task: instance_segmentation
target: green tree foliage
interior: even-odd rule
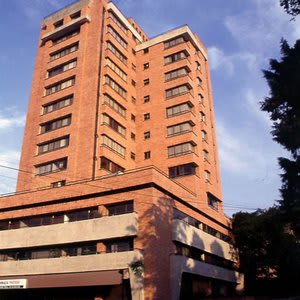
[[[287,13],[295,17],[296,16],[300,13],[300,0],[280,0],[280,6],[282,6]]]
[[[270,60],[270,70],[263,70],[264,74],[270,89],[270,96],[266,98],[261,104],[261,109],[270,113],[270,117],[273,122],[272,131],[273,139],[283,146],[290,154],[290,158],[279,158],[279,163],[283,173],[281,176],[282,180],[280,207],[281,210],[286,219],[290,223],[295,235],[300,239],[300,39],[296,42],[294,47],[290,47],[286,41],[282,39],[281,46],[281,52],[282,56],[280,61],[274,59]]]
[[[298,276],[300,269],[300,250],[295,241],[295,237],[289,233],[288,229],[282,220],[280,211],[275,207],[265,210],[259,210],[253,213],[242,212],[236,213],[233,217],[233,232],[237,248],[239,249],[241,268],[245,275],[245,285],[247,294],[260,294],[267,293],[267,295],[292,295],[296,293],[298,288]]]

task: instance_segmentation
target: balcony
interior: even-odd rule
[[[199,249],[204,251],[218,256],[228,260],[236,262],[237,255],[236,250],[232,245],[218,238],[207,233],[202,230],[191,225],[181,220],[175,219],[173,222],[173,240],[177,241],[182,243]]]
[[[128,266],[131,262],[142,259],[142,254],[138,249],[133,251],[119,252],[77,256],[69,256],[54,258],[50,258],[30,260],[8,261],[0,262],[1,277],[6,276],[34,275],[38,274],[42,275],[49,274],[53,274],[72,273],[81,272],[102,271],[111,270],[128,269]]]
[[[229,282],[236,283],[237,287],[236,286],[237,291],[243,290],[244,284],[244,278],[243,274],[233,270],[229,270],[224,268],[212,265],[179,255],[171,255],[170,259],[171,269],[170,267],[171,281],[172,299],[177,299],[180,292],[180,280],[183,272],[202,276],[204,277],[216,279]]]
[[[138,229],[138,218],[136,213],[130,213],[116,216],[107,216],[99,218],[59,224],[35,227],[28,227],[10,230],[0,231],[1,250],[43,246],[64,244],[80,242],[84,242],[107,239],[132,236],[137,235]]]
[[[90,22],[90,17],[88,16],[80,16],[82,17],[78,18],[77,19],[50,32],[43,35],[41,39],[43,44],[47,42],[49,40],[56,39],[70,32],[75,29],[80,27],[83,24],[87,22]]]

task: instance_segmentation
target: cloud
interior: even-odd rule
[[[27,18],[31,19],[31,20],[35,19],[39,20],[43,18],[45,14],[49,13],[49,8],[51,13],[51,11],[60,9],[69,4],[72,3],[72,0],[66,1],[67,3],[62,4],[60,1],[56,0],[31,0],[24,3],[23,2],[22,10]]]
[[[2,129],[6,129],[18,127],[23,127],[25,122],[25,116],[24,114],[14,113],[11,115],[7,115],[3,114],[3,111],[0,111],[0,130]]]
[[[220,164],[223,170],[237,176],[243,176],[249,180],[261,181],[270,180],[278,174],[276,158],[273,143],[269,149],[268,141],[264,140],[260,140],[259,136],[252,137],[250,133],[248,134],[245,129],[242,130],[228,126],[224,120],[217,119],[217,129],[219,150]]]
[[[280,39],[283,37],[293,43],[300,35],[300,20],[298,19],[292,23],[290,20],[290,16],[287,15],[279,5],[279,1],[259,0],[253,0],[253,7],[239,14],[227,17],[224,22],[226,27],[242,48],[246,49],[249,52],[255,54],[260,62],[265,61],[265,57],[270,57],[270,54],[273,55],[274,51],[278,52]]]
[[[256,57],[255,55],[248,52],[241,52],[235,53],[228,55],[223,52],[223,50],[215,46],[213,46],[208,48],[208,50],[210,65],[211,70],[216,70],[220,69],[227,72],[228,75],[233,75],[235,71],[237,65],[241,63],[247,66],[250,71],[255,70],[257,67],[256,61]]]
[[[2,150],[4,149],[0,150],[0,164],[2,165],[6,165],[12,167],[18,167],[20,156],[20,152],[15,150]]]
[[[208,50],[209,58],[210,62],[210,66],[211,70],[215,70],[221,68],[225,70],[227,70],[228,74],[232,75],[234,71],[234,65],[230,58],[231,57],[226,56],[222,50],[216,47],[209,47]]]
[[[244,96],[246,101],[244,102],[245,104],[245,108],[259,121],[265,126],[269,128],[271,128],[272,123],[267,113],[261,111],[259,101],[262,101],[264,97],[264,93],[261,93],[257,91],[254,92],[252,89],[247,89],[241,92]]]
[[[0,194],[11,193],[15,191],[16,182],[17,176],[17,171],[6,168],[3,166],[6,166],[14,168],[18,168],[19,161],[20,157],[20,152],[14,150],[10,150],[0,149]]]

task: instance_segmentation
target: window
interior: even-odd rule
[[[110,77],[107,75],[105,75],[105,83],[107,84],[116,92],[122,97],[125,99],[126,99],[127,93],[128,92],[124,89]]]
[[[43,164],[40,165],[36,167],[36,174],[38,175],[42,175],[55,172],[61,171],[66,169],[67,167],[67,158],[64,158]]]
[[[118,113],[123,117],[125,118],[126,114],[126,109],[110,96],[111,95],[105,94],[104,97],[104,103],[111,107],[112,109]]]
[[[186,132],[192,131],[192,126],[194,125],[190,122],[186,122],[182,123],[174,125],[167,127],[167,135],[170,136],[180,134]]]
[[[44,105],[43,108],[43,112],[41,113],[45,114],[50,113],[50,112],[58,110],[67,106],[71,105],[73,101],[73,95],[68,95],[70,96],[65,97],[50,103]]]
[[[204,130],[202,130],[201,133],[202,141],[207,141],[207,132]]]
[[[182,177],[180,176],[194,175],[196,170],[196,165],[192,163],[188,163],[190,164],[187,164],[176,166],[169,168],[169,177],[171,178]]]
[[[203,103],[204,101],[204,96],[202,94],[198,94],[198,97],[199,103]]]
[[[121,252],[130,251],[133,249],[133,243],[132,239],[124,239],[122,240],[116,240],[105,242],[106,250],[107,253],[117,252]]]
[[[164,43],[165,49],[172,47],[185,42],[184,38],[182,37],[178,37],[176,38],[171,40]]]
[[[149,48],[146,48],[143,50],[144,54],[150,53],[149,52]]]
[[[38,145],[38,154],[41,154],[57,150],[63,148],[67,147],[69,144],[69,136],[67,136],[55,140]]]
[[[204,161],[208,161],[209,159],[209,152],[207,150],[203,150],[203,157]]]
[[[63,26],[64,20],[62,19],[58,21],[53,24],[55,28],[59,28],[59,27]]]
[[[52,40],[53,44],[54,45],[55,45],[62,42],[75,36],[79,34],[80,32],[80,28],[78,28],[73,31],[69,32],[66,34],[57,38]]]
[[[201,66],[199,62],[197,61],[195,61],[196,66],[196,70],[200,70],[199,71],[201,70]]]
[[[127,42],[112,28],[114,27],[108,26],[108,31],[118,42],[123,48],[127,49]]]
[[[149,68],[149,63],[145,63],[143,66],[144,70]]]
[[[197,76],[197,84],[198,86],[202,86],[202,81],[199,76],[198,78]]]
[[[144,153],[144,157],[145,161],[146,159],[150,159],[151,157],[151,152],[149,151],[145,152]]]
[[[133,49],[132,47],[132,53],[135,57],[136,53],[135,49]]]
[[[136,82],[133,80],[131,80],[132,87],[133,85],[135,87],[136,86]]]
[[[150,81],[148,78],[143,81],[144,83],[144,85],[149,85]]]
[[[60,49],[60,50],[50,54],[50,61],[52,61],[58,59],[76,51],[79,49],[79,44],[78,42],[74,44],[73,44],[62,49]]]
[[[171,117],[182,114],[188,112],[190,112],[192,107],[192,103],[191,102],[188,102],[184,103],[170,107],[166,109],[167,117]]]
[[[211,177],[211,173],[207,170],[205,170],[204,173],[204,178],[206,182],[210,182]]]
[[[168,72],[169,73],[165,73],[165,81],[169,81],[183,76],[187,75],[190,70],[186,67],[184,67],[182,68]]]
[[[168,156],[169,158],[185,154],[190,153],[194,151],[194,144],[192,142],[188,142],[188,143],[179,144],[177,145],[168,147]]]
[[[135,140],[136,136],[135,134],[131,132],[131,139],[134,140]]]
[[[100,217],[97,207],[92,207],[88,208],[71,212],[62,212],[55,214],[48,214],[36,216],[37,215],[33,216],[16,220],[6,220],[0,222],[0,230],[4,230],[17,229],[25,227],[35,227],[40,226],[57,224],[64,223],[65,216],[72,217],[67,221],[74,221],[86,219],[92,219]],[[66,182],[64,179],[60,181],[54,182],[50,185],[53,187],[57,187],[64,186]]]
[[[108,159],[105,157],[100,157],[100,168],[103,169],[104,169],[113,173],[122,172],[126,171],[125,170],[124,168]]]
[[[220,201],[219,199],[210,193],[207,193],[207,202],[208,206],[209,206],[214,209],[217,210],[218,210],[218,205]]]
[[[115,14],[110,11],[109,12],[109,16],[120,29],[126,34],[127,34],[127,28],[119,19]]]
[[[106,58],[106,66],[107,66],[113,70],[119,77],[125,81],[127,81],[127,74],[111,60],[112,59]]]
[[[58,83],[56,83],[45,88],[45,95],[47,96],[60,91],[61,90],[65,89],[74,85],[75,83],[75,77],[73,77],[68,79],[67,79]]]
[[[182,51],[177,53],[176,53],[165,57],[164,59],[164,63],[167,64],[168,64],[184,59],[188,57],[189,55],[187,51]]]
[[[136,156],[135,153],[131,152],[130,156],[132,160],[135,160]]]
[[[124,147],[106,135],[102,135],[102,144],[106,146],[123,157],[125,157],[125,147]]]
[[[183,85],[170,89],[166,90],[166,97],[167,99],[170,98],[181,95],[187,93],[188,93],[191,88],[189,85]]]
[[[144,138],[145,140],[150,139],[150,131],[146,131],[148,132],[144,132]]]
[[[144,103],[146,103],[150,101],[150,95],[148,95],[144,96],[143,100],[144,98]]]
[[[134,206],[133,201],[127,201],[125,202],[119,203],[106,206],[106,207],[108,211],[109,216],[124,214],[132,213],[134,210]]]
[[[136,118],[135,115],[131,114],[131,121],[135,122]]]
[[[123,126],[118,122],[114,119],[108,115],[107,114],[103,114],[102,116],[102,120],[103,124],[106,124],[115,131],[124,136],[125,136],[126,132],[126,128]]]
[[[55,130],[63,127],[68,126],[71,124],[71,115],[67,115],[69,116],[61,117],[63,118],[53,120],[45,123],[41,125],[40,130],[40,132],[41,134]]]
[[[107,47],[119,60],[125,64],[127,64],[127,60],[126,56],[123,55],[111,42],[107,42]]]
[[[133,34],[132,35],[132,39],[136,44],[138,41],[137,37]]]
[[[77,66],[77,59],[70,61],[61,65],[55,67],[49,70],[48,71],[48,78],[52,77],[61,73],[74,68]]]
[[[136,65],[132,63],[131,66],[134,71],[136,71]]]
[[[132,96],[131,98],[131,102],[134,104],[136,104],[136,98]]]
[[[81,11],[80,10],[70,15],[70,18],[73,20],[79,18],[81,15]]]
[[[200,121],[202,122],[206,122],[206,117],[205,113],[201,111],[200,114]]]
[[[150,118],[150,113],[146,113],[145,115],[144,113],[144,120],[149,120]]]

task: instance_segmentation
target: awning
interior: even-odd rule
[[[25,279],[27,280],[27,284],[26,288],[45,288],[66,287],[89,286],[117,285],[119,285],[122,283],[123,271],[121,270],[114,270],[110,271],[99,271],[91,272],[73,273],[42,275],[22,276],[18,276],[0,277],[0,280]]]

